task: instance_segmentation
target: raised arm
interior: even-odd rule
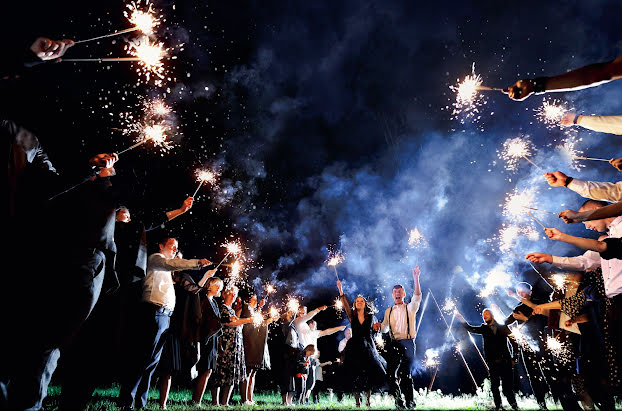
[[[341,283],[338,279],[337,283],[337,287],[339,292],[339,298],[341,299],[345,312],[351,324],[352,322],[352,314],[350,305],[344,293],[343,294],[342,285]]]
[[[347,326],[343,325],[341,326],[335,327],[323,330],[321,330],[317,338],[333,334],[337,332],[344,331],[346,327]]]
[[[418,311],[419,307],[422,297],[420,282],[420,270],[418,264],[413,270],[414,289],[413,296],[411,300],[408,305],[408,310],[415,313]]]
[[[158,268],[170,271],[178,271],[190,269],[198,269],[211,264],[210,260],[204,259],[190,259],[190,260],[174,258],[175,259],[168,259],[161,255],[155,254],[149,257],[148,265],[154,268]]]
[[[463,327],[464,328],[469,332],[477,334],[483,334],[483,330],[482,326],[473,326],[468,323],[460,313],[456,311],[455,313],[455,317],[460,321]]]

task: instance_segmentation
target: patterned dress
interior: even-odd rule
[[[242,330],[242,326],[230,327],[224,326],[222,334],[220,338],[220,346],[216,369],[212,378],[212,385],[221,387],[224,386],[229,386],[240,383],[246,379],[246,372],[244,348]],[[235,311],[229,306],[222,304],[220,309],[221,315],[221,323],[226,324],[231,321],[231,317],[235,316]]]

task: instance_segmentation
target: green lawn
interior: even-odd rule
[[[476,410],[493,408],[492,398],[487,391],[480,390],[477,395],[466,395],[458,396],[444,395],[437,391],[426,394],[423,389],[417,395],[417,409],[427,410],[442,409],[453,409]],[[234,394],[231,403],[231,409],[257,410],[266,409],[290,409],[281,405],[281,399],[279,393],[265,392],[255,395],[256,406],[239,406],[240,395]],[[200,407],[194,406],[191,402],[191,392],[187,390],[171,391],[168,406],[169,410],[217,409],[210,406],[210,395],[208,391],[204,398],[204,404]],[[118,394],[118,386],[105,389],[98,389],[87,410],[117,410],[116,401]],[[320,404],[313,404],[296,407],[302,409],[342,409],[347,410],[356,409],[353,397],[346,397],[342,403],[337,402],[336,397],[331,400],[329,394],[321,396]],[[375,395],[372,400],[372,409],[394,409],[394,403],[390,397],[383,395]],[[44,404],[46,410],[58,410],[59,387],[50,387],[49,394]],[[532,398],[519,398],[519,408],[524,409],[538,409],[536,402]],[[147,410],[159,410],[157,399],[159,393],[155,390],[151,390]],[[561,409],[559,405],[549,402],[548,406],[550,410]],[[504,406],[508,407],[504,399]]]

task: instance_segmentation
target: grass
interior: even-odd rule
[[[466,395],[456,396],[443,394],[439,391],[433,391],[426,394],[424,389],[416,393],[417,409],[425,410],[450,409],[479,410],[494,408],[492,399],[486,386],[478,391],[476,395]],[[240,398],[238,394],[233,395],[229,409],[252,410],[291,409],[290,407],[282,406],[280,394],[272,392],[255,393],[256,406],[243,406],[239,405]],[[220,409],[210,405],[211,398],[209,392],[204,396],[203,406],[198,407],[191,402],[191,390],[171,390],[167,409],[174,410],[199,410]],[[118,386],[111,387],[97,390],[87,410],[117,410],[116,400],[119,390]],[[341,403],[337,402],[336,397],[331,400],[330,394],[321,395],[319,404],[296,406],[296,409],[324,409],[347,410],[356,409],[354,398],[347,395]],[[54,386],[49,389],[44,405],[46,410],[58,410],[60,387]],[[372,409],[394,409],[394,403],[392,397],[377,394],[372,397]],[[539,409],[534,398],[525,398],[518,396],[518,404],[520,409]],[[159,410],[157,390],[151,390],[146,410]],[[549,401],[547,405],[550,410],[561,410],[559,405]],[[508,404],[504,400],[504,407],[509,408]]]

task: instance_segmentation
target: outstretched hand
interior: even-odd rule
[[[39,37],[34,41],[30,47],[30,49],[36,56],[45,61],[56,59],[64,55],[65,51],[74,44],[73,40],[66,39],[62,40],[53,40],[43,37]]]
[[[190,196],[185,200],[180,208],[180,210],[183,214],[184,213],[190,209],[192,207],[194,199]]]
[[[534,84],[532,80],[527,79],[523,79],[518,81],[514,84],[507,88],[504,92],[512,99],[517,101],[521,101],[525,99],[534,93]]]
[[[622,158],[612,158],[609,162],[613,167],[622,172]]]
[[[413,276],[416,280],[417,279],[420,277],[420,270],[418,265],[417,264],[413,270]]]
[[[545,228],[544,230],[546,234],[549,239],[557,241],[561,241],[564,235],[561,231],[556,228]]]
[[[576,113],[571,112],[567,112],[561,117],[560,122],[560,124],[564,126],[571,126],[574,124],[574,120],[576,115]]]
[[[572,210],[568,209],[559,213],[558,216],[560,218],[567,224],[580,222],[585,221],[583,217],[581,212],[579,212]]]
[[[342,284],[340,280],[337,280],[337,287],[340,295],[343,295]]]
[[[527,254],[525,258],[530,261],[534,263],[552,263],[552,256],[549,254],[534,252],[535,253],[531,253]]]
[[[567,181],[569,177],[565,174],[559,171],[555,171],[550,173],[545,173],[545,180],[546,178],[548,184],[553,187],[560,187],[565,186],[567,185]]]

